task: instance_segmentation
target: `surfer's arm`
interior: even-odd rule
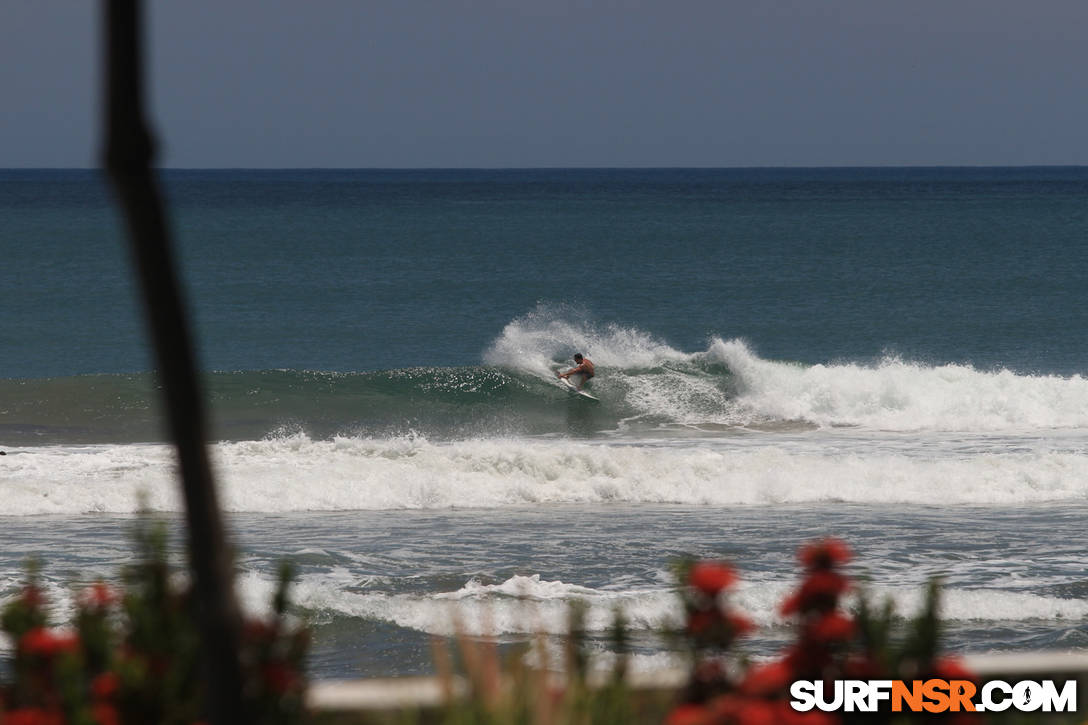
[[[568,378],[572,375],[576,373],[586,373],[586,367],[584,363],[570,369],[564,373],[557,373],[558,378]]]

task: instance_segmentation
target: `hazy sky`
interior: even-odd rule
[[[1088,0],[695,0],[620,1],[526,0],[159,0],[148,3],[152,119],[164,143],[161,164],[173,167],[407,167],[1088,164]],[[94,166],[98,147],[98,3],[91,0],[2,0],[0,18],[0,167]]]

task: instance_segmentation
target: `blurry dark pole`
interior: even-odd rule
[[[105,137],[104,165],[122,207],[151,330],[160,380],[164,391],[170,431],[177,451],[187,516],[190,558],[208,669],[209,714],[213,723],[241,722],[241,680],[238,656],[240,619],[233,593],[231,553],[226,538],[205,443],[206,425],[202,394],[199,388],[190,335],[172,259],[163,202],[152,167],[156,146],[144,117],[142,75],[143,66],[141,9],[139,0],[104,0],[105,46]]]

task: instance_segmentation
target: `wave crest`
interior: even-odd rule
[[[282,439],[217,444],[213,450],[225,510],[240,512],[337,511],[350,510],[480,508],[558,504],[642,503],[721,506],[842,502],[878,504],[972,504],[1002,505],[1083,500],[1088,494],[1088,455],[1074,449],[960,454],[955,450],[897,452],[893,441],[880,451],[870,442],[827,441],[828,445],[790,449],[773,445],[682,446],[581,443],[559,440],[486,439],[443,443],[416,436],[387,439],[343,438],[321,441],[298,435]],[[172,455],[166,446],[129,445],[37,449],[8,457],[0,472],[8,515],[71,514],[94,512],[125,513],[134,511],[141,491],[153,510],[180,511]]]
[[[736,376],[737,404],[759,417],[783,420],[805,420],[821,426],[858,426],[891,431],[993,431],[1059,428],[1088,428],[1088,380],[1078,376],[1019,375],[1007,370],[983,371],[961,364],[930,366],[889,357],[872,366],[849,364],[809,366],[764,360],[753,354],[743,342],[714,339],[704,357],[724,363]]]

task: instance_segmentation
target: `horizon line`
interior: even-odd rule
[[[557,165],[553,166],[206,166],[153,166],[156,171],[560,171],[578,170],[593,171],[699,170],[760,170],[889,169],[1063,169],[1088,168],[1088,163],[1052,164],[996,164],[842,164],[820,165],[781,165],[699,166],[677,165],[649,166],[594,166],[588,165],[566,166]],[[102,171],[104,167],[96,166],[0,166],[0,171]]]

